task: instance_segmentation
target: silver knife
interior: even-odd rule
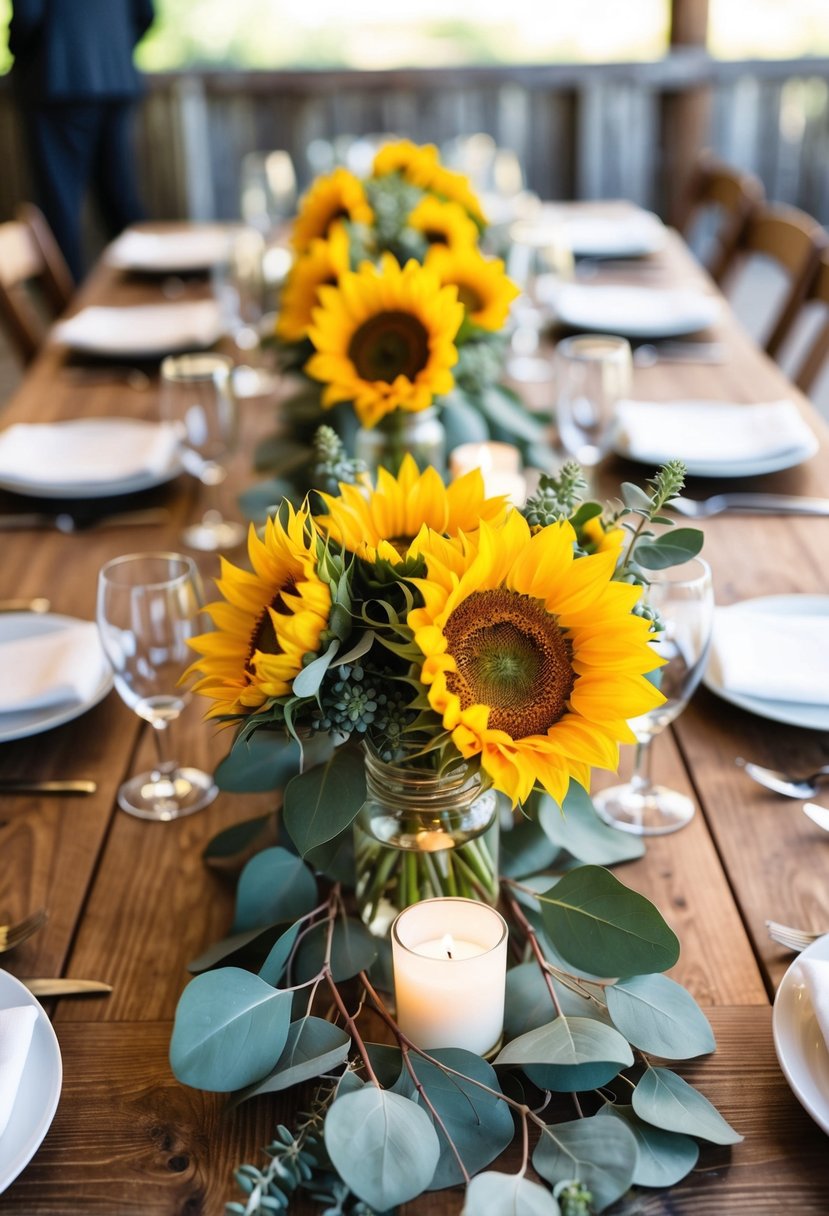
[[[99,994],[107,994],[112,992],[112,985],[97,981],[67,978],[32,978],[19,980],[35,997],[56,997],[74,995]]]
[[[74,515],[68,511],[52,513],[48,512],[33,512],[6,514],[0,515],[0,530],[16,530],[49,529],[67,533],[130,525],[141,526],[164,523],[169,519],[169,510],[165,508],[149,508],[96,517],[90,516],[86,518]]]
[[[0,778],[0,794],[7,793],[33,793],[79,795],[86,795],[96,793],[97,785],[95,781],[84,779],[28,780],[12,778]]]

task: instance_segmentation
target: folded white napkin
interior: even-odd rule
[[[809,704],[825,704],[829,685],[829,617],[809,614],[796,615],[756,610],[738,604],[716,609],[709,667],[710,675],[723,690],[763,699]]]
[[[227,259],[231,236],[228,229],[212,225],[177,231],[153,232],[132,229],[125,231],[109,246],[106,255],[107,262],[121,268],[157,272],[208,268]]]
[[[73,420],[51,424],[16,424],[0,432],[0,476],[47,485],[72,485],[82,483],[106,483],[119,481],[145,473],[161,474],[171,469],[178,446],[176,428],[171,424],[128,419],[102,418]]]
[[[19,712],[65,704],[81,704],[90,698],[100,684],[106,664],[96,625],[92,622],[76,621],[50,632],[0,643],[0,712]]]
[[[0,1137],[8,1125],[29,1051],[33,1031],[37,1016],[37,1009],[32,1005],[0,1009]]]
[[[700,400],[657,402],[626,400],[618,404],[616,414],[616,448],[638,460],[658,462],[667,458],[680,458],[689,463],[704,461],[708,464],[746,462],[813,445],[816,437],[792,400],[784,399],[767,403],[745,404]]]
[[[95,306],[86,308],[64,321],[58,322],[51,330],[51,339],[77,349],[100,354],[111,354],[135,356],[210,346],[222,335],[222,319],[219,303],[214,299],[159,304],[113,307]]]
[[[829,961],[820,959],[800,959],[797,965],[796,973],[806,987],[819,1027],[829,1048]]]
[[[612,214],[574,215],[564,220],[563,227],[566,238],[575,255],[601,257],[606,256],[619,257],[654,252],[662,247],[666,238],[666,231],[660,219],[652,213],[631,209]]]

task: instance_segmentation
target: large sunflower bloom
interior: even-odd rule
[[[486,225],[486,218],[479,200],[465,175],[438,164],[429,180],[427,188],[444,199],[458,203],[470,214],[479,226]]]
[[[268,518],[262,540],[252,525],[247,544],[253,571],[238,568],[223,558],[218,588],[224,598],[206,607],[216,629],[191,640],[190,644],[201,656],[189,669],[202,675],[194,690],[216,701],[207,716],[242,715],[261,708],[268,700],[288,694],[295,676],[302,670],[304,656],[319,649],[321,635],[328,625],[332,601],[330,588],[317,574],[316,548],[318,536],[306,511],[289,509],[285,526],[276,518]]]
[[[341,401],[352,401],[362,424],[370,428],[395,408],[414,413],[430,406],[435,396],[449,392],[455,383],[450,368],[458,361],[454,339],[464,315],[455,287],[442,288],[436,276],[413,260],[401,268],[392,255],[384,254],[380,269],[368,262],[343,277],[338,287],[324,286],[319,289],[320,306],[314,310],[308,334],[317,351],[304,368],[310,376],[327,384],[321,402],[326,409]]]
[[[423,236],[430,246],[445,247],[452,249],[466,248],[476,245],[479,235],[477,227],[463,208],[457,203],[445,202],[432,195],[425,195],[412,211],[408,220],[408,225]]]
[[[455,285],[458,289],[458,297],[465,308],[468,319],[478,326],[489,331],[499,331],[506,321],[511,303],[519,295],[519,289],[506,274],[503,260],[485,257],[474,247],[449,249],[435,245],[427,254],[425,265],[437,274],[442,285]]]
[[[381,177],[397,172],[411,183],[426,190],[435,172],[440,166],[439,152],[435,145],[418,145],[406,139],[388,143],[382,146],[375,155],[372,172],[374,177]]]
[[[300,201],[292,233],[292,244],[297,253],[303,253],[314,239],[326,237],[333,223],[341,219],[346,219],[354,223],[372,224],[374,216],[360,179],[346,169],[341,167],[328,174],[317,178]]]
[[[275,330],[277,337],[287,342],[301,341],[306,335],[312,319],[312,311],[319,302],[318,291],[323,284],[336,284],[342,275],[350,270],[349,245],[348,233],[343,223],[338,221],[331,226],[328,239],[314,238],[307,251],[294,262],[282,292]]]
[[[430,467],[421,473],[411,455],[406,454],[396,477],[383,467],[378,470],[376,488],[367,492],[364,487],[342,484],[339,497],[321,493],[329,514],[317,517],[317,526],[345,549],[371,562],[384,559],[396,566],[417,555],[427,529],[450,538],[475,531],[482,519],[492,522],[500,521],[508,510],[504,497],[487,498],[480,470],[475,469],[446,486],[435,469]]]
[[[534,535],[519,512],[510,512],[501,528],[483,522],[476,537],[463,537],[461,545],[449,546],[439,538],[426,538],[420,547],[428,576],[413,581],[423,595],[424,606],[409,613],[408,623],[424,659],[421,674],[432,706],[463,756],[477,757],[495,786],[516,802],[524,800],[537,782],[561,804],[571,778],[588,788],[590,767],[617,768],[619,743],[636,741],[626,721],[655,707],[664,699],[644,675],[661,664],[648,643],[649,624],[631,613],[641,588],[612,580],[616,557],[610,552],[574,558],[574,528],[566,522],[550,525]]]

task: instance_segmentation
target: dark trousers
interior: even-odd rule
[[[71,101],[24,107],[30,146],[30,159],[39,202],[76,281],[82,280],[85,269],[82,235],[83,204],[88,190],[93,192],[109,237],[115,236],[125,227],[144,217],[138,192],[131,132],[134,103],[133,99],[101,99],[89,101]]]

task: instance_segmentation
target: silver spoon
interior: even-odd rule
[[[799,777],[776,770],[771,769],[737,758],[736,762],[755,781],[766,788],[788,797],[800,799],[809,799],[817,793],[820,782],[829,779],[829,765],[824,766],[812,773]]]

